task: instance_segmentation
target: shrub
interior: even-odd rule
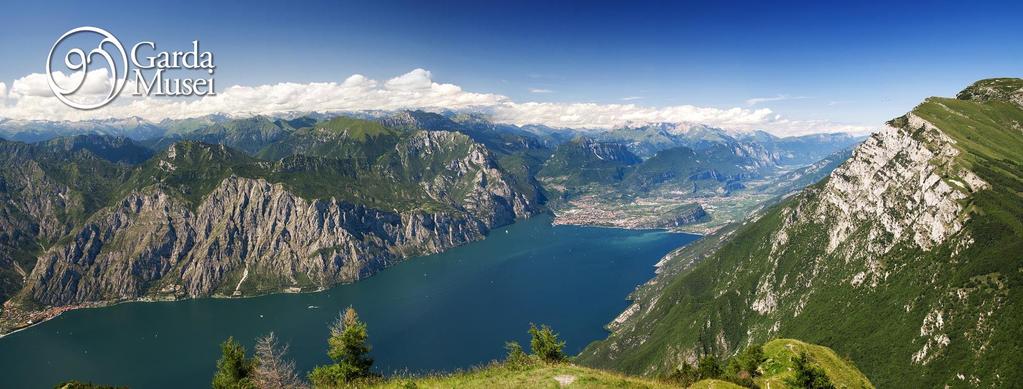
[[[809,360],[809,356],[803,352],[793,360],[795,364],[794,371],[794,376],[785,381],[789,385],[797,388],[816,389],[835,389],[835,387],[827,376],[823,369],[815,365]]]
[[[687,362],[683,362],[681,366],[676,369],[666,377],[668,381],[679,384],[682,387],[689,387],[700,379],[697,369]]]
[[[722,369],[717,358],[711,355],[707,355],[699,359],[698,364],[697,371],[700,379],[708,379],[719,378],[722,374]]]
[[[557,335],[551,328],[546,325],[539,327],[530,323],[530,330],[531,340],[530,344],[532,354],[549,363],[556,362],[560,362],[566,360],[563,350],[565,342],[560,340]]]
[[[533,363],[530,356],[525,353],[519,343],[513,341],[505,343],[505,348],[507,351],[505,363],[511,367],[516,368],[524,367]]]
[[[222,357],[217,361],[217,371],[212,382],[213,389],[244,389],[255,388],[250,377],[254,368],[254,363],[252,359],[246,357],[246,353],[244,347],[233,339],[233,337],[229,337],[226,341],[221,344]]]
[[[371,349],[367,341],[368,336],[366,324],[360,321],[356,311],[350,306],[335,322],[331,327],[331,334],[328,340],[328,356],[336,363],[329,365],[317,367],[309,374],[309,378],[316,387],[330,387],[346,385],[357,379],[374,376],[370,370],[374,360],[367,356]]]

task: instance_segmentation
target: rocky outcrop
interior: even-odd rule
[[[653,225],[650,227],[657,228],[675,228],[707,220],[710,216],[706,212],[704,208],[698,204],[695,204],[690,207],[686,207],[678,213],[665,215]]]

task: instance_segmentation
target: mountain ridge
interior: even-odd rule
[[[1023,348],[1012,335],[1019,320],[1020,269],[1023,172],[1022,108],[1018,101],[995,97],[989,91],[1004,91],[1004,81],[983,80],[967,89],[988,91],[986,95],[967,94],[961,99],[929,98],[907,114],[889,122],[890,127],[868,139],[825,180],[737,225],[726,228],[662,261],[658,276],[633,294],[634,305],[615,321],[608,339],[589,346],[579,358],[587,364],[649,375],[704,354],[730,355],[745,344],[771,337],[789,336],[829,345],[841,354],[848,354],[878,386],[1002,385],[1019,380],[1019,373],[1010,367]]]

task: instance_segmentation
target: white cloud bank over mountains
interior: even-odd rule
[[[566,103],[517,102],[498,94],[469,92],[454,84],[434,82],[428,70],[417,69],[382,82],[357,74],[346,78],[343,82],[285,83],[255,86],[232,86],[218,91],[217,95],[195,98],[144,97],[131,96],[136,87],[130,80],[116,101],[105,107],[89,111],[76,110],[61,103],[51,93],[44,73],[31,74],[14,81],[10,86],[0,82],[0,119],[74,121],[138,116],[147,120],[178,119],[214,114],[245,116],[259,114],[270,115],[294,112],[323,112],[414,109],[437,110],[469,110],[490,113],[496,122],[518,124],[542,124],[555,127],[590,128],[609,128],[627,123],[672,122],[695,122],[737,130],[762,129],[778,135],[794,135],[818,132],[867,132],[871,128],[820,121],[804,121],[787,119],[768,108],[712,108],[687,105],[652,107],[630,104]],[[81,92],[87,95],[104,95],[111,84],[105,68],[88,73]],[[70,76],[60,73],[54,75],[58,83],[75,81],[80,74]]]

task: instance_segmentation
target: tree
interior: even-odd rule
[[[229,337],[226,341],[221,344],[222,355],[217,364],[217,371],[212,382],[213,389],[246,389],[255,388],[251,380],[251,376],[253,369],[253,360],[246,357],[246,353],[244,347],[233,339],[233,337]]]
[[[531,338],[530,347],[531,345],[531,352],[545,362],[559,362],[564,361],[566,357],[563,352],[565,342],[560,340],[555,332],[551,328],[546,325],[539,327],[531,323],[529,331]]]
[[[271,333],[258,339],[255,348],[255,366],[252,376],[252,381],[257,388],[264,389],[292,389],[305,388],[306,384],[301,380],[295,371],[295,362],[285,359],[289,346],[280,344],[272,331]]]
[[[722,369],[717,358],[712,355],[708,355],[699,359],[697,369],[700,379],[711,379],[720,377],[722,373]]]
[[[529,356],[524,352],[521,346],[518,342],[510,341],[512,342],[506,342],[505,347],[507,351],[505,362],[512,367],[522,367],[530,364],[531,361]]]
[[[753,378],[760,375],[758,369],[761,364],[766,361],[761,345],[751,345],[737,355],[729,359],[724,370],[724,378],[737,384],[749,387],[753,385]]]
[[[308,376],[316,387],[327,387],[345,385],[357,379],[373,376],[370,370],[374,360],[368,356],[371,349],[367,342],[367,325],[359,320],[357,313],[352,307],[348,307],[346,311],[339,317],[331,327],[328,342],[328,356],[336,363],[329,365],[316,367]]]
[[[794,364],[794,373],[793,377],[789,378],[786,383],[796,388],[817,389],[835,389],[835,387],[822,369],[811,362],[807,353],[803,352],[793,360]]]
[[[758,344],[748,346],[738,357],[739,368],[743,371],[747,371],[751,378],[761,375],[758,369],[761,364],[765,362],[767,358],[764,353],[762,345]]]
[[[682,387],[689,387],[700,379],[697,369],[687,362],[683,362],[681,366],[675,369],[668,377],[669,380],[678,384]]]

